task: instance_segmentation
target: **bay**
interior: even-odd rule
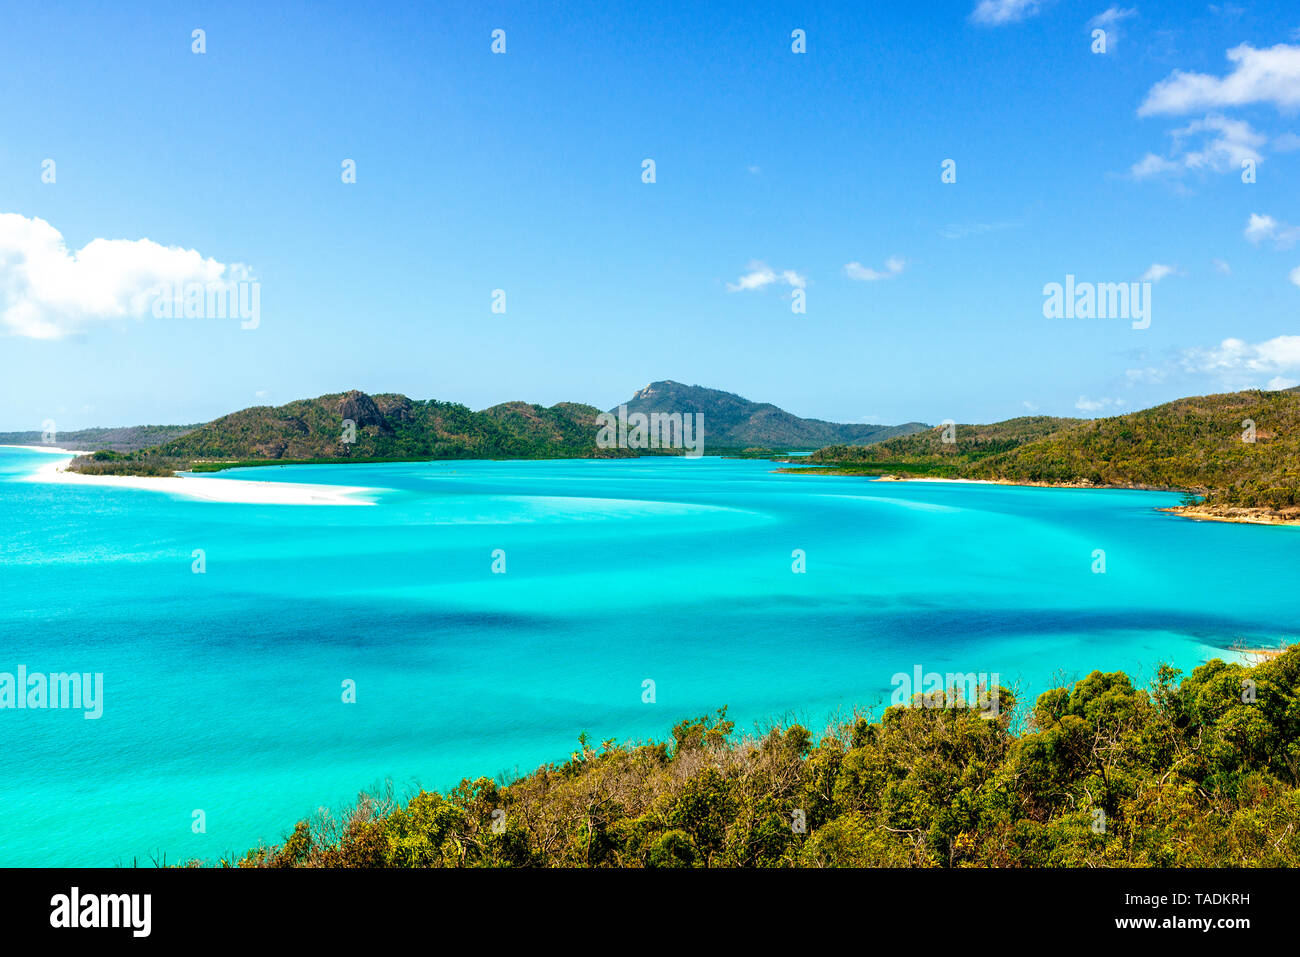
[[[800,720],[817,733],[833,718],[888,705],[895,674],[923,671],[995,674],[1027,704],[1046,689],[1100,670],[1121,670],[1146,683],[1162,661],[1187,670],[1242,643],[1255,647],[1292,639],[1300,601],[1295,585],[1300,529],[1193,522],[1155,510],[1178,502],[1171,493],[1033,488],[782,475],[771,462],[714,458],[426,463],[241,469],[214,478],[374,487],[373,507],[230,504],[144,491],[25,482],[50,454],[0,447],[0,671],[103,673],[103,716],[87,721],[79,711],[0,710],[0,864],[58,866],[217,859],[284,836],[296,820],[390,779],[399,794],[566,760],[585,730],[593,741],[665,736],[676,721],[726,705],[741,732],[778,720]],[[344,681],[356,682],[356,703],[343,702]],[[203,810],[207,831],[193,833],[194,810]],[[193,573],[195,550],[202,550],[207,570]],[[1097,550],[1105,552],[1105,574],[1094,573]]]

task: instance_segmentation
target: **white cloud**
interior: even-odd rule
[[[1137,179],[1142,179],[1169,173],[1179,172],[1184,168],[1181,164],[1152,153],[1147,153],[1142,159],[1130,167],[1130,175]]]
[[[778,282],[784,283],[794,288],[806,288],[806,277],[793,270],[774,270],[763,262],[755,260],[750,262],[747,267],[748,272],[739,277],[736,283],[727,283],[726,287],[729,292],[745,291],[763,288]]]
[[[1231,266],[1224,260],[1216,258],[1212,260],[1212,267],[1218,272],[1223,275],[1231,275]]]
[[[856,261],[844,265],[844,273],[850,279],[862,281],[876,281],[891,278],[902,273],[905,266],[905,260],[898,256],[890,256],[885,263],[885,267],[883,271],[864,266]]]
[[[1268,139],[1253,129],[1247,121],[1229,119],[1220,115],[1214,114],[1192,122],[1188,126],[1172,131],[1175,141],[1175,151],[1182,152],[1184,164],[1191,169],[1207,168],[1218,172],[1240,169],[1244,160],[1260,161],[1261,156],[1258,151]],[[1206,133],[1208,140],[1200,150],[1183,150],[1183,140]]]
[[[1038,13],[1041,8],[1041,0],[981,0],[971,14],[971,21],[985,25],[995,26],[1021,21]]]
[[[1294,226],[1279,222],[1273,216],[1251,213],[1244,231],[1245,237],[1254,243],[1258,244],[1267,240],[1272,242],[1278,248],[1288,248],[1300,240],[1300,227]]]
[[[1128,381],[1132,384],[1159,384],[1165,380],[1167,374],[1164,370],[1154,367],[1127,369],[1125,374]]]
[[[1128,18],[1135,16],[1138,12],[1136,8],[1123,9],[1117,6],[1112,6],[1103,12],[1093,17],[1088,23],[1088,27],[1106,27]]]
[[[1119,25],[1121,21],[1136,16],[1138,12],[1136,8],[1125,9],[1117,6],[1111,6],[1106,10],[1090,19],[1087,24],[1089,30],[1100,28],[1105,31],[1108,51],[1121,38],[1122,32]]]
[[[1300,384],[1300,380],[1278,376],[1270,380],[1264,388],[1268,391],[1280,391],[1292,388]]]
[[[1298,266],[1292,270],[1289,276],[1290,281],[1295,285],[1300,286],[1300,266]]]
[[[1150,153],[1130,168],[1130,174],[1138,179],[1190,170],[1204,170],[1219,172],[1241,169],[1243,161],[1248,160],[1258,163],[1262,160],[1261,150],[1268,138],[1252,128],[1248,122],[1212,114],[1169,132],[1173,139],[1169,158]],[[1199,148],[1192,148],[1190,140],[1199,140]]]
[[[1076,409],[1087,412],[1097,412],[1108,408],[1119,409],[1128,405],[1127,401],[1121,398],[1105,398],[1093,399],[1081,394],[1075,404]]]
[[[43,219],[0,213],[0,331],[33,339],[58,339],[101,321],[145,318],[163,284],[224,282],[247,277],[247,267],[237,263],[225,265],[194,250],[163,246],[150,240],[94,239],[77,251],[70,251],[62,234]]]
[[[1257,243],[1270,236],[1276,231],[1277,222],[1272,216],[1251,213],[1245,231],[1246,238]]]
[[[1235,338],[1224,339],[1217,347],[1206,349],[1191,349],[1183,351],[1181,361],[1185,370],[1195,373],[1209,374],[1234,387],[1246,387],[1283,376],[1300,373],[1300,335],[1285,335],[1254,344]]]
[[[1025,400],[1021,402],[1025,409],[1031,412],[1038,412],[1039,406],[1035,403],[1029,400]]]
[[[1286,153],[1300,150],[1300,136],[1292,132],[1285,132],[1272,140],[1272,148],[1277,152]]]
[[[1292,110],[1300,106],[1300,45],[1279,44],[1266,49],[1258,49],[1244,43],[1227,51],[1227,57],[1234,65],[1232,71],[1223,77],[1175,70],[1171,75],[1153,86],[1138,111],[1139,116],[1158,114],[1181,114],[1208,108],[1240,106],[1256,103],[1270,103],[1280,109]]]
[[[1140,278],[1141,281],[1148,281],[1156,283],[1169,276],[1179,274],[1179,271],[1176,266],[1158,263],[1153,263]]]

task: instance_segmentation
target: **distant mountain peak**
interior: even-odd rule
[[[677,389],[700,389],[704,391],[718,391],[716,390],[705,390],[698,386],[687,386],[682,383],[671,380],[659,380],[650,383],[643,387],[634,394],[633,400],[649,398],[665,392],[670,392]]]
[[[897,426],[831,422],[795,416],[770,403],[755,402],[731,392],[669,380],[658,380],[640,389],[624,404],[629,412],[699,413],[703,415],[706,446],[718,448],[745,448],[758,446],[780,449],[815,449],[830,444],[863,445],[924,430],[928,426],[915,422]]]

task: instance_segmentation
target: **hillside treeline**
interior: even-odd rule
[[[775,727],[758,736],[738,736],[725,710],[679,722],[668,740],[594,746],[584,735],[571,758],[514,780],[468,779],[444,794],[422,790],[406,801],[369,794],[347,813],[301,821],[282,844],[255,849],[230,867],[625,867],[1298,866],[1300,854],[1300,648],[1251,667],[1215,659],[1187,675],[1162,667],[1149,690],[1137,687],[1124,673],[1094,673],[1070,686],[1049,690],[1024,712],[1006,688],[996,691],[997,709],[974,707],[953,688],[836,725],[817,737],[799,723]]]

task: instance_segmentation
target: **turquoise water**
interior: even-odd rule
[[[1294,585],[1300,530],[1193,522],[1156,512],[1177,497],[1162,493],[1043,489],[778,475],[768,462],[665,459],[283,467],[222,473],[222,477],[382,487],[375,507],[292,507],[199,502],[152,492],[15,482],[51,458],[45,453],[0,448],[0,670],[103,672],[105,703],[98,721],[74,711],[0,710],[0,865],[109,865],[166,851],[167,860],[210,859],[282,836],[295,820],[389,778],[400,792],[567,758],[584,729],[595,739],[662,736],[677,719],[727,704],[740,729],[791,714],[820,730],[831,715],[887,703],[896,671],[985,672],[1029,695],[1097,668],[1127,670],[1147,681],[1161,660],[1188,670],[1241,639],[1265,645],[1293,637],[1300,596]],[[357,703],[341,702],[343,680],[356,681]],[[206,575],[191,572],[195,548],[206,551]],[[1106,551],[1106,575],[1092,573],[1094,549]],[[192,834],[193,810],[205,811],[207,833]],[[506,574],[492,574],[495,549],[505,550]],[[643,680],[655,681],[656,702],[642,703]],[[795,549],[806,553],[806,573],[791,572]]]

